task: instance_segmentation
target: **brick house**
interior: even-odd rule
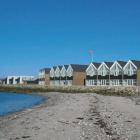
[[[75,85],[75,86],[79,85],[77,86],[84,86],[86,81],[86,73],[87,65],[72,64],[71,63],[68,67],[67,72],[67,83],[65,83],[69,86]]]

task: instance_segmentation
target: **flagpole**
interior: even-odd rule
[[[90,52],[91,62],[93,62],[93,50],[91,50],[90,49],[89,54]]]
[[[91,60],[93,63],[93,52],[91,52]]]

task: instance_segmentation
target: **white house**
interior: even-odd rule
[[[115,86],[123,85],[123,68],[126,64],[126,62],[124,61],[115,61],[113,65],[111,66],[110,71],[110,85],[117,85]]]
[[[23,83],[29,80],[33,80],[34,78],[34,76],[8,76],[6,79],[6,83],[5,84],[12,85],[21,84],[25,84]]]
[[[67,85],[67,73],[68,65],[63,65],[63,66],[60,72],[61,77],[60,84],[62,86]]]
[[[55,66],[51,68],[50,73],[50,85],[53,86],[55,85],[55,73],[56,67]]]
[[[123,80],[123,85],[127,85],[125,86],[130,85],[136,85],[137,83],[137,70],[140,69],[140,61],[133,60],[129,60],[126,65],[125,65],[123,69],[124,73]]]
[[[98,76],[98,69],[101,64],[102,63],[96,63],[94,62],[90,64],[86,70],[86,86],[93,86],[97,85],[97,82],[98,78],[97,80]]]
[[[98,80],[97,85],[109,85],[110,83],[109,84],[110,80],[110,68],[113,64],[113,62],[101,62],[103,63],[99,66],[98,71]]]
[[[69,65],[67,69],[67,73],[66,71],[67,75],[67,84],[68,86],[72,86],[73,76],[73,69],[71,65]]]
[[[60,85],[61,81],[60,83],[61,79],[61,72],[62,66],[57,66],[55,72],[55,86],[60,86]]]

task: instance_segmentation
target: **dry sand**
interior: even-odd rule
[[[105,96],[94,94],[75,94],[53,93],[46,93],[48,100],[42,104],[31,109],[29,109],[4,117],[0,117],[0,140],[128,140],[140,140],[140,97],[134,98],[119,97],[109,96]]]

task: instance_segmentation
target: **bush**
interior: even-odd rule
[[[66,86],[62,87],[56,86],[47,86],[31,85],[19,85],[13,86],[1,85],[0,87],[0,91],[13,92],[20,93],[24,93],[41,92],[55,92],[72,93],[94,93],[106,95],[124,96],[131,96],[140,95],[140,91],[138,87],[127,87],[119,86],[121,87],[101,86],[90,87],[78,86]]]

